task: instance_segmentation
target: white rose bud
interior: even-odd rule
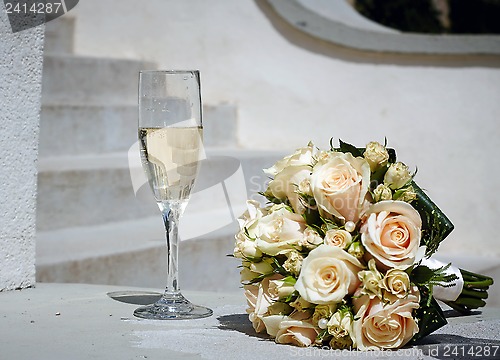
[[[410,181],[412,177],[409,171],[409,169],[405,164],[401,162],[396,162],[398,163],[391,164],[386,173],[384,177],[384,183],[392,189],[398,189],[402,187]]]
[[[352,241],[352,236],[348,231],[344,230],[336,229],[331,229],[333,230],[328,230],[325,235],[324,242],[326,245],[335,246],[340,247],[338,248],[344,249],[350,245]]]
[[[347,252],[358,259],[362,259],[365,253],[363,247],[359,241],[357,241],[352,243],[351,244],[347,250]]]
[[[319,245],[323,243],[323,239],[319,236],[318,232],[310,228],[306,228],[303,234],[303,238],[297,243],[301,246],[303,246],[308,249],[313,249],[317,247]]]
[[[353,346],[353,342],[350,336],[344,336],[346,337],[338,338],[332,337],[332,338],[329,343],[330,347],[333,349],[337,349],[342,350],[351,348]]]
[[[352,313],[349,311],[344,309],[336,312],[330,319],[327,325],[328,333],[334,336],[330,343],[331,347],[337,349],[343,349],[349,347],[353,345],[354,333],[353,327],[354,321]]]
[[[283,267],[285,270],[296,276],[299,274],[302,266],[303,258],[299,253],[294,251],[291,251],[287,253],[287,260],[284,262]]]
[[[331,304],[321,304],[316,306],[315,309],[312,319],[314,324],[318,324],[318,325],[321,329],[321,326],[319,326],[319,321],[322,319],[329,319],[336,310],[337,304],[333,303],[329,303]]]
[[[397,199],[397,200],[402,201],[409,203],[412,201],[417,199],[417,196],[412,186],[409,186]]]
[[[383,278],[382,274],[377,270],[376,265],[374,259],[369,259],[368,266],[369,270],[360,271],[358,274],[358,277],[362,284],[361,294],[367,295],[372,299],[376,297],[382,298],[382,291],[380,286]]]
[[[374,193],[374,198],[375,202],[378,202],[384,200],[392,200],[392,193],[391,189],[387,186],[383,184],[380,184],[375,188]]]
[[[371,142],[366,145],[366,149],[364,153],[364,156],[370,166],[371,171],[373,172],[379,168],[387,164],[389,158],[389,154],[384,146],[377,142]]]
[[[249,267],[249,269],[253,272],[260,274],[267,274],[272,273],[274,269],[272,265],[271,266],[272,260],[268,258],[256,263],[252,262]]]
[[[280,279],[276,280],[270,280],[269,283],[269,294],[275,298],[276,300],[282,298],[286,297],[292,294],[295,290],[294,285],[290,283]]]
[[[410,279],[408,275],[404,270],[393,268],[388,270],[383,279],[381,283],[381,287],[386,291],[384,298],[387,298],[392,303],[398,299],[406,297],[411,289]]]
[[[291,302],[290,305],[291,306],[298,311],[304,311],[311,307],[311,303],[310,303],[303,298],[302,297],[298,297],[295,301]]]
[[[313,196],[313,195],[309,178],[305,178],[300,181],[298,185],[298,191],[303,194],[311,196]]]

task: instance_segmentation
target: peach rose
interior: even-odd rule
[[[385,305],[377,296],[372,299],[366,295],[361,295],[358,291],[353,298],[354,311],[356,312],[354,324],[353,328],[357,346],[359,350],[397,349],[405,345],[419,330],[418,326],[413,316],[413,310],[419,309],[419,295],[418,290],[414,289],[414,292],[405,298],[398,299],[394,303]]]
[[[321,212],[325,212],[346,221],[357,221],[368,191],[370,179],[370,167],[368,163],[364,158],[354,157],[350,153],[332,152],[324,162],[320,161],[314,166],[311,178],[311,189],[317,204]]]
[[[244,288],[248,307],[246,311],[249,315],[249,320],[251,321],[254,328],[257,333],[261,332],[266,329],[263,320],[269,308],[278,298],[269,292],[270,280],[276,280],[284,278],[280,275],[273,275],[273,276],[264,278],[258,285],[245,285]]]
[[[320,329],[307,320],[302,320],[300,314],[296,316],[292,315],[291,316],[273,315],[265,317],[264,320],[268,334],[273,337],[275,337],[275,341],[280,344],[290,344],[303,347],[307,347],[313,345],[316,338],[319,333]]]
[[[406,267],[414,263],[420,243],[422,222],[419,214],[410,204],[400,201],[393,201],[389,200],[379,202],[371,206],[364,215],[363,224],[360,229],[361,235],[361,240],[366,250],[376,261],[378,265],[385,269],[401,266]]]
[[[345,251],[337,247],[323,244],[312,250],[304,260],[302,266],[295,288],[306,301],[316,304],[338,303],[344,298],[346,294],[352,294],[360,283],[357,274],[363,267],[359,260]]]

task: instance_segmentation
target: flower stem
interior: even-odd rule
[[[461,293],[455,301],[446,302],[446,304],[455,310],[461,313],[466,314],[470,313],[470,311],[485,306],[486,302],[482,299],[488,299],[488,293],[487,291],[494,282],[492,278],[485,275],[474,273],[466,270],[460,269],[464,281],[464,285]]]

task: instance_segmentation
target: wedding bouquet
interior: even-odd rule
[[[239,220],[240,226],[233,255],[242,261],[241,279],[248,304],[247,312],[256,332],[266,332],[278,342],[304,346],[328,346],[335,349],[396,349],[425,336],[447,323],[437,299],[444,302],[456,310],[465,313],[485,305],[488,287],[494,282],[489,277],[465,271],[431,258],[440,244],[453,229],[452,223],[416,184],[407,166],[397,161],[395,151],[377,142],[371,142],[361,149],[341,141],[339,147],[323,151],[310,144],[263,171],[272,177],[265,192],[261,193],[270,203],[264,208],[256,201],[247,201],[248,209]]]

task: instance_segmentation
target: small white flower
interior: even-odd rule
[[[388,169],[384,177],[384,183],[392,189],[395,190],[400,188],[407,184],[411,179],[412,177],[409,170],[408,166],[401,162],[396,162],[398,163],[391,164]]]
[[[390,188],[386,185],[382,184],[380,184],[374,189],[373,194],[374,192],[374,198],[375,202],[377,202],[385,200],[392,200],[392,192]]]
[[[381,282],[383,278],[382,274],[377,270],[375,262],[373,259],[369,259],[368,266],[369,270],[360,271],[358,274],[358,278],[362,283],[361,294],[368,295],[371,299],[375,297],[382,298]]]
[[[377,142],[371,142],[366,145],[366,148],[364,154],[365,158],[369,164],[372,172],[376,171],[377,169],[387,164],[389,158],[389,154],[384,146]]]

